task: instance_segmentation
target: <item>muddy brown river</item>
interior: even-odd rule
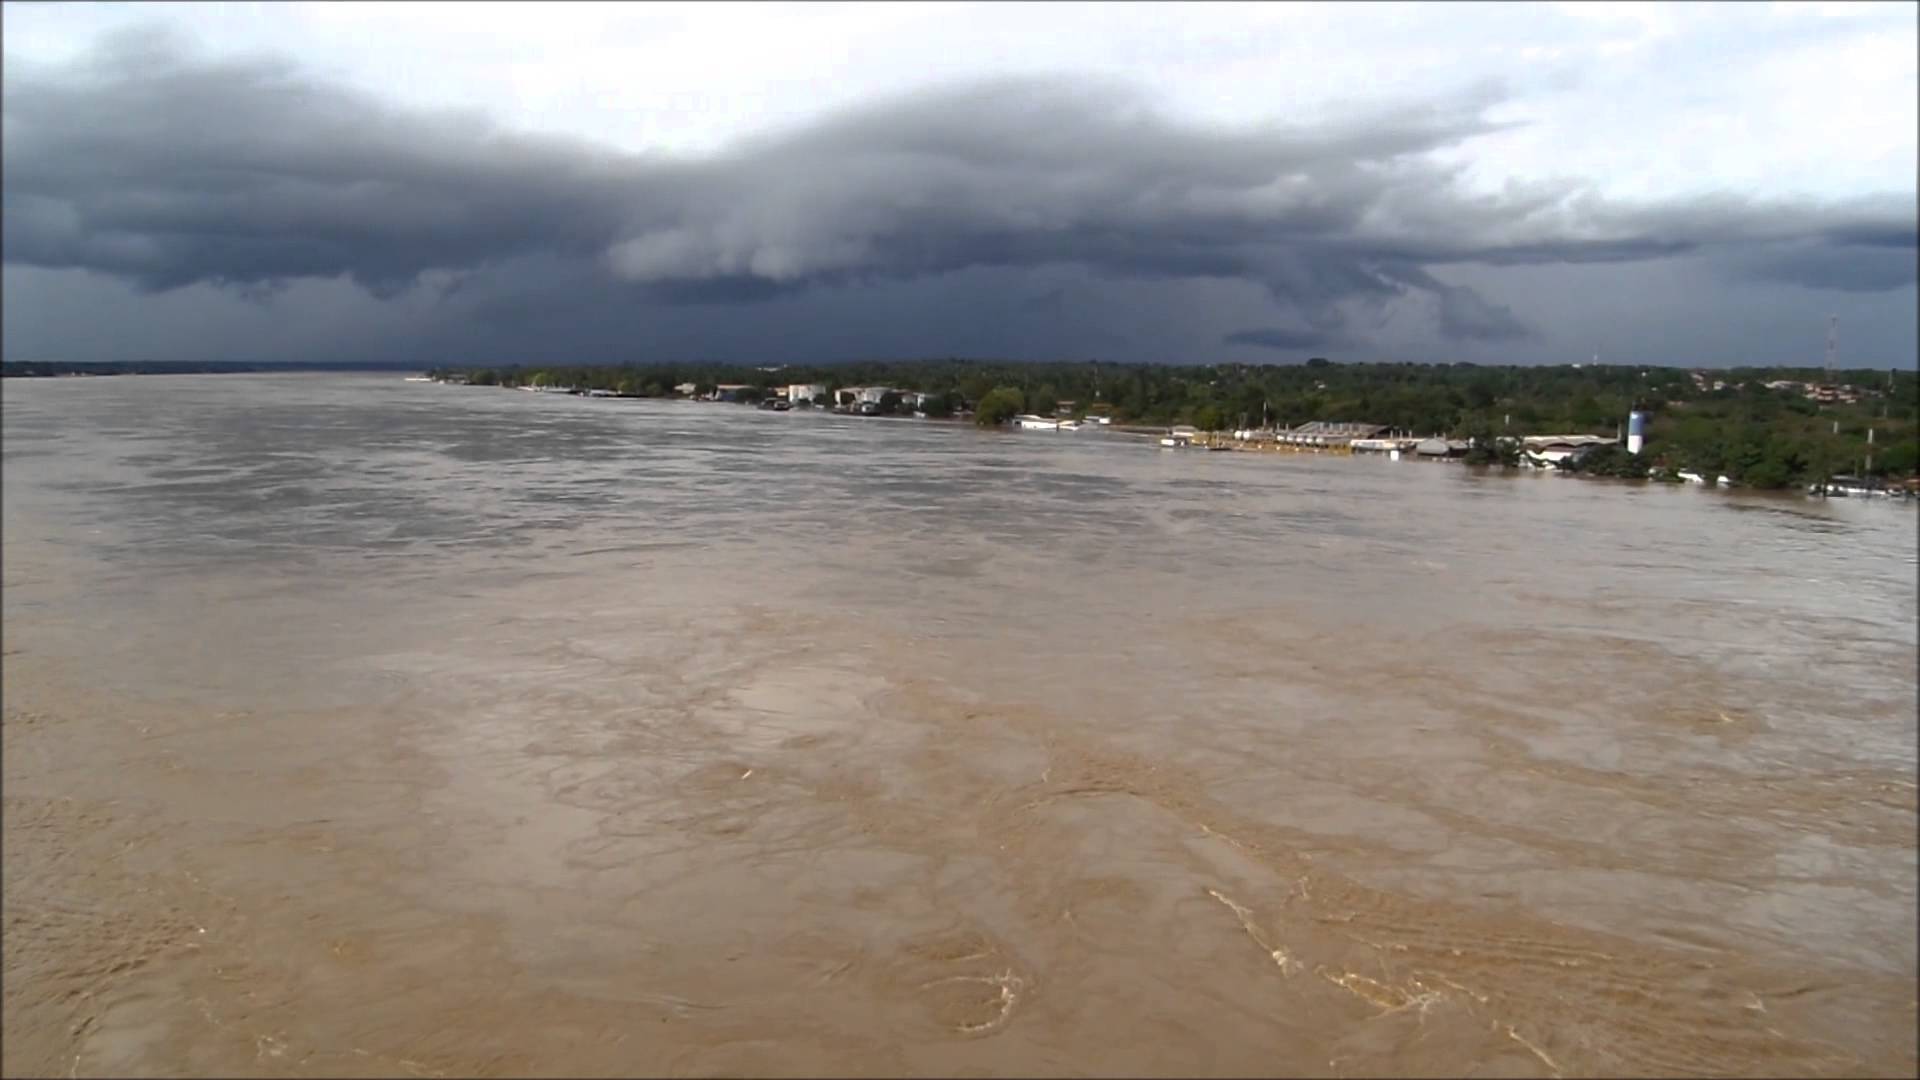
[[[1023,433],[684,403],[572,399],[356,375],[7,380],[4,398],[4,1063],[7,1076],[1012,1075],[1384,1076],[1907,1075],[1916,1073],[1916,514],[1911,506],[1678,489],[1375,459],[1170,452],[1112,432]]]

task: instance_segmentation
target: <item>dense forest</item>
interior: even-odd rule
[[[1667,367],[1344,364],[1178,366],[935,360],[767,368],[707,364],[583,367],[441,368],[429,374],[503,386],[534,384],[603,389],[634,396],[671,396],[675,385],[745,384],[762,393],[793,383],[890,387],[938,394],[933,414],[981,407],[984,417],[998,420],[1018,410],[1040,414],[1106,412],[1119,422],[1149,425],[1189,423],[1206,430],[1298,424],[1313,420],[1372,422],[1415,433],[1463,437],[1567,433],[1616,434],[1636,407],[1648,414],[1647,453],[1626,463],[1595,466],[1621,472],[1695,470],[1758,487],[1786,487],[1849,472],[1904,480],[1920,469],[1920,381],[1915,372],[1855,370],[1838,373],[1836,381],[1853,400],[1814,401],[1800,384],[1770,388],[1767,383],[1820,384],[1825,374],[1819,369],[1754,368],[1699,372]]]

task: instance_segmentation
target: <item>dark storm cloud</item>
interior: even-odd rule
[[[1439,316],[1442,333],[1449,339],[1465,341],[1494,341],[1515,340],[1533,336],[1533,330],[1516,318],[1509,307],[1489,302],[1469,287],[1449,286],[1439,291]]]
[[[1432,294],[1437,300],[1439,326],[1444,337],[1452,341],[1484,342],[1515,341],[1535,336],[1533,329],[1519,320],[1508,307],[1489,302],[1471,287],[1443,283],[1417,267],[1403,267],[1400,272],[1410,285]]]
[[[1883,245],[1869,241],[1846,247],[1828,244],[1792,245],[1777,249],[1760,249],[1740,259],[1733,265],[1741,274],[1754,280],[1782,282],[1806,287],[1849,292],[1876,293],[1899,287],[1915,280],[1916,252],[1911,243]]]
[[[1057,287],[1025,298],[1020,302],[1020,309],[1024,312],[1048,315],[1058,315],[1065,309],[1066,291],[1065,287]]]
[[[1283,328],[1250,328],[1226,334],[1221,339],[1222,344],[1235,345],[1246,345],[1279,351],[1294,351],[1316,348],[1328,343],[1327,335],[1311,331],[1292,330]]]
[[[541,258],[591,276],[603,303],[728,304],[766,301],[804,290],[994,269],[1074,266],[1109,276],[1252,280],[1321,341],[1344,330],[1350,306],[1379,308],[1409,294],[1431,298],[1445,335],[1459,341],[1513,341],[1531,330],[1511,309],[1431,276],[1429,267],[1628,261],[1693,252],[1723,259],[1730,272],[1826,289],[1890,289],[1913,282],[1916,227],[1911,200],[1756,205],[1728,197],[1640,207],[1607,202],[1575,184],[1536,185],[1491,196],[1461,194],[1454,173],[1427,155],[1496,129],[1484,116],[1497,91],[1315,127],[1203,128],[1170,121],[1125,88],[1099,83],[1020,79],[918,94],[743,143],[699,161],[652,157],[504,130],[473,114],[398,109],[271,60],[203,60],[169,44],[120,41],[76,66],[39,70],[8,60],[4,103],[4,246],[9,264],[102,272],[159,292],[202,282],[267,292],[290,279],[348,277],[378,297],[396,296],[435,271],[459,289],[462,275]]]
[[[78,267],[122,277],[154,291],[201,282],[253,284],[292,278],[348,275],[378,296],[405,290],[424,270],[466,268],[521,253],[552,250],[591,259],[603,246],[631,189],[633,162],[621,156],[574,143],[503,132],[480,117],[455,113],[408,113],[308,79],[277,62],[195,61],[166,45],[122,39],[89,63],[62,72],[31,72],[9,57],[5,90],[4,233],[7,261],[46,267]]]

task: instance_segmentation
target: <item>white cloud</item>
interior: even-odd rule
[[[1639,196],[1716,190],[1834,195],[1913,188],[1916,153],[1915,4],[1774,4],[1763,19],[1749,6],[1581,3],[1548,5],[1056,4],[543,4],[341,3],[5,6],[8,57],[70,57],[106,29],[156,23],[182,28],[214,53],[274,51],[405,104],[480,106],[516,127],[572,134],[636,150],[705,154],[749,133],[793,126],[851,104],[931,84],[989,75],[1057,73],[1119,77],[1142,83],[1172,113],[1230,125],[1277,119],[1313,120],[1374,101],[1427,97],[1495,77],[1515,92],[1505,114],[1528,124],[1455,151],[1476,187],[1574,175],[1617,195]]]

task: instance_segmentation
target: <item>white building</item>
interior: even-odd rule
[[[1420,440],[1412,438],[1357,438],[1350,441],[1349,449],[1358,453],[1380,453],[1411,452],[1418,444]]]
[[[1277,431],[1276,436],[1277,442],[1294,445],[1340,447],[1348,446],[1354,439],[1375,438],[1388,430],[1387,426],[1367,423],[1312,421],[1293,428]]]
[[[828,387],[823,384],[790,384],[785,389],[785,395],[788,401],[794,403],[811,402],[817,397],[828,395]]]
[[[1522,439],[1523,461],[1536,467],[1543,466],[1559,467],[1565,460],[1588,447],[1616,443],[1615,439],[1605,436],[1581,435],[1561,435],[1527,436]]]

